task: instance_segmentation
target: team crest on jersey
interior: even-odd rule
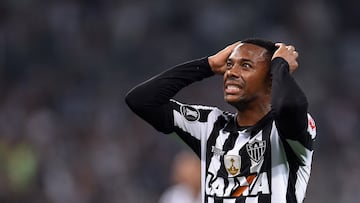
[[[258,140],[253,141],[255,142],[249,143],[246,146],[246,148],[247,152],[250,158],[257,163],[262,160],[266,149],[266,141]]]
[[[186,105],[182,106],[181,106],[180,110],[182,115],[184,116],[186,120],[191,121],[197,121],[200,117],[200,112],[196,109],[190,106],[184,106]]]
[[[241,157],[238,155],[225,155],[224,158],[224,164],[227,171],[231,176],[235,176],[239,174],[240,173],[241,163]]]

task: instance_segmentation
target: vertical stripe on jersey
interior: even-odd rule
[[[284,195],[284,191],[287,191],[287,187],[289,175],[288,170],[289,170],[289,166],[287,162],[286,161],[286,157],[284,149],[276,128],[275,123],[274,121],[273,123],[270,137],[271,143],[271,171],[272,175],[271,186],[271,202],[278,203],[284,203],[286,202],[286,198]]]
[[[286,196],[287,202],[288,203],[296,203],[297,201],[295,191],[296,193],[295,183],[296,185],[297,179],[297,172],[299,169],[301,163],[299,159],[296,155],[292,150],[289,144],[289,143],[286,142],[285,139],[281,139],[283,140],[283,144],[287,157],[287,159],[289,167],[289,174],[287,192]]]
[[[191,133],[186,132],[180,128],[176,126],[175,128],[174,126],[174,130],[181,139],[196,153],[199,158],[201,157],[200,146],[200,140],[199,140],[194,137],[189,134]]]
[[[295,193],[297,198],[298,202],[301,202],[303,200],[304,200],[308,183],[310,176],[311,169],[311,165],[306,165],[300,167],[297,173],[297,177],[298,177],[297,181],[295,185],[296,189]]]
[[[245,201],[245,203],[263,203],[258,200],[258,196],[254,197],[247,197]]]
[[[227,121],[226,120],[223,116],[219,116],[215,123],[214,123],[212,131],[207,141],[206,152],[206,169],[210,168],[209,167],[210,161],[213,153],[211,150],[213,145],[214,147],[215,145],[217,137],[218,138],[220,130],[223,128]]]
[[[246,132],[246,130],[239,132],[235,132],[239,134],[235,142],[237,143],[235,144],[231,150],[230,150],[225,153],[231,155],[235,154],[239,156],[241,160],[241,164],[240,169],[241,175],[239,174],[238,176],[243,176],[243,180],[246,181],[249,174],[251,162],[247,156],[246,155],[246,148],[245,146],[248,142],[250,138],[250,133]],[[228,191],[224,194],[230,196],[234,194],[238,189],[240,185],[242,185],[241,180],[240,182],[238,178],[234,178],[230,185],[231,186],[227,188],[232,190]],[[239,186],[235,188],[235,185]]]
[[[225,153],[226,155],[229,150],[233,149],[239,134],[237,133],[239,132],[232,132],[225,141],[223,145],[223,149],[222,149]],[[221,165],[219,170],[217,176],[227,177],[227,171],[224,164],[224,156],[221,156],[220,161]],[[225,189],[229,186],[229,182],[228,178],[224,178],[224,192],[225,194]]]
[[[206,163],[206,154],[207,150],[206,149],[207,140],[207,136],[204,132],[204,134],[202,134],[201,138],[200,142],[201,140],[201,201],[202,203],[206,203],[207,201],[205,194],[206,193],[205,186],[207,172]]]
[[[235,203],[245,203],[245,198],[239,198],[237,199],[236,199]]]
[[[214,199],[214,203],[223,203],[223,199]]]
[[[266,142],[266,150],[264,154],[262,167],[261,168],[259,173],[266,172],[267,172],[267,177],[270,187],[272,187],[272,174],[271,165],[272,161],[271,152],[270,154],[272,146],[271,145],[271,139],[270,139],[273,126],[271,122],[267,124],[262,131],[262,140],[265,140]],[[258,197],[258,203],[271,203],[271,194],[264,194],[259,196]],[[270,171],[269,169],[270,167]]]
[[[261,203],[271,203],[271,194],[266,194],[268,195],[262,195],[258,196],[258,202]]]
[[[236,200],[234,199],[225,199],[224,198],[223,203],[236,203]]]

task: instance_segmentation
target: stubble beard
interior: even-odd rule
[[[225,101],[236,109],[238,110],[236,111],[242,112],[248,109],[253,101],[256,99],[254,98],[240,98],[239,100],[235,101],[227,101],[227,100]]]

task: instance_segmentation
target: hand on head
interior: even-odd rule
[[[289,70],[291,75],[298,67],[298,63],[297,60],[298,56],[299,56],[297,51],[296,51],[294,46],[290,45],[287,45],[283,43],[276,43],[276,45],[278,48],[273,55],[272,59],[277,58],[275,57],[280,57],[287,61],[289,65]]]
[[[216,74],[224,74],[227,69],[226,64],[229,57],[235,47],[241,43],[242,42],[238,41],[228,46],[214,55],[208,57],[208,60],[212,71]]]
[[[215,54],[209,57],[208,58],[209,63],[212,71],[216,74],[224,74],[227,69],[226,64],[229,57],[235,47],[241,43],[241,41],[238,41],[228,46],[222,50]],[[275,44],[278,48],[273,55],[272,59],[279,57],[283,58],[284,60],[288,62],[289,66],[289,70],[291,74],[298,68],[298,64],[297,60],[298,56],[298,52],[296,51],[294,46],[290,45],[287,45],[283,43],[277,43]]]

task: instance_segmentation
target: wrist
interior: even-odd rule
[[[213,62],[212,56],[209,56],[207,59],[208,64],[210,69],[211,69],[212,72],[215,72],[213,70],[214,64],[214,60]]]

